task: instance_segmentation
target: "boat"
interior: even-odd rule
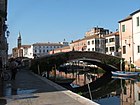
[[[139,78],[135,76],[133,77],[121,76],[112,76],[113,79],[117,79],[126,80],[131,80],[135,81]]]
[[[120,71],[113,71],[111,72],[113,76],[117,76],[128,77],[132,77],[139,76],[140,73],[138,72],[132,72]]]

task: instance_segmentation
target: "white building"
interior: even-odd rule
[[[106,54],[115,56],[119,56],[120,55],[118,50],[119,50],[120,45],[119,44],[119,32],[113,32],[115,33],[111,33],[105,36],[105,40],[106,46],[105,50]]]
[[[134,54],[133,60],[134,58],[134,64],[138,66],[139,68],[140,66],[140,8],[139,10],[134,12],[131,14],[130,14],[132,17],[132,28],[133,42],[134,50],[132,49],[134,51],[133,55]]]
[[[87,46],[86,51],[96,51],[101,53],[105,53],[105,38],[104,37],[100,37],[96,35],[97,36],[94,35],[87,38]]]
[[[85,38],[86,36],[87,40],[87,45],[86,43],[87,47],[86,50],[89,51],[96,51],[102,53],[106,53],[106,46],[105,39],[108,34],[109,36],[109,30],[103,28],[97,27],[95,27],[90,30],[91,31],[86,32]],[[115,42],[114,45],[115,47]]]
[[[33,52],[32,48],[33,49],[31,45],[21,45],[20,48],[16,47],[12,49],[12,56],[15,58],[20,57],[24,57],[33,58],[33,54],[32,50]]]
[[[50,51],[54,51],[53,50],[58,48],[62,48],[64,45],[60,43],[53,43],[47,42],[49,43],[36,43],[32,45],[33,47],[33,54],[35,57],[39,57],[43,56],[48,55]]]
[[[68,46],[69,43],[64,40],[63,42],[55,43],[49,43],[51,42],[45,43],[35,43],[31,45],[22,45],[22,40],[20,32],[19,31],[19,35],[17,41],[17,47],[13,48],[12,51],[12,55],[14,58],[21,57],[25,57],[32,58],[44,56],[49,54],[49,52],[55,50],[53,49],[62,48],[64,46]]]

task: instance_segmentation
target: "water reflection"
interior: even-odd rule
[[[124,78],[121,77],[117,78],[112,79],[114,80],[113,83],[117,82],[115,81],[120,81],[116,83],[118,84],[117,85],[121,87],[117,88],[113,91],[110,92],[112,93],[106,94],[106,97],[101,97],[98,101],[94,99],[94,101],[95,101],[101,104],[102,105],[109,105],[106,103],[111,103],[113,104],[110,105],[140,105],[140,83],[138,79],[140,78]],[[107,85],[108,88],[104,88],[104,91],[106,91],[112,87],[112,88],[116,87],[116,86],[112,84],[112,86],[108,84]],[[114,99],[114,102],[112,103],[112,102]]]
[[[122,92],[120,96],[121,101],[121,105],[140,105],[140,82],[135,80],[135,81],[130,79],[129,80],[125,80],[124,86],[122,88]]]
[[[105,74],[101,77],[95,81],[90,83],[89,83],[92,96],[93,101],[94,101],[102,105],[140,105],[140,82],[139,80],[140,78],[121,78],[123,77],[112,78],[112,75],[108,73],[106,74]],[[90,99],[90,93],[89,95],[88,85],[85,85],[81,87],[77,87],[77,86],[73,88],[68,88],[75,92],[81,95]],[[73,86],[72,84],[71,86]]]

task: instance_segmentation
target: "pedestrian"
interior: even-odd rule
[[[11,58],[10,60],[9,67],[11,71],[11,80],[15,80],[15,78],[17,73],[18,63],[13,59],[15,58]]]

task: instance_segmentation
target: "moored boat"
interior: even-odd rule
[[[114,76],[118,76],[129,77],[139,76],[140,73],[138,72],[132,72],[120,71],[112,71],[112,75]]]

